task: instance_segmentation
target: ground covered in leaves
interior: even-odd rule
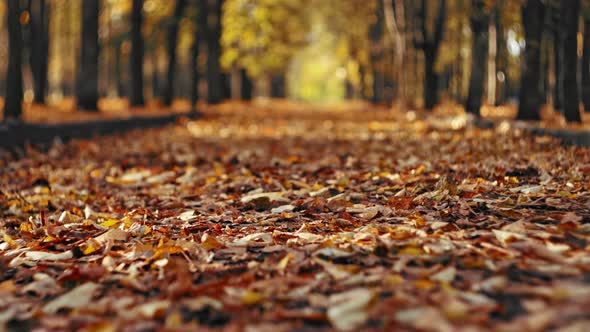
[[[157,130],[146,130],[88,141],[57,142],[45,153],[30,149],[18,158],[5,153],[0,162],[0,330],[169,331],[197,330],[254,331],[392,330],[407,331],[590,331],[590,150],[563,146],[552,139],[523,137],[508,127],[489,132],[464,126],[466,119],[440,116],[423,119],[419,114],[380,111],[242,110],[207,114],[204,119]]]

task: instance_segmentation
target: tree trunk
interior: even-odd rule
[[[131,72],[131,80],[130,103],[131,106],[143,106],[145,103],[144,98],[143,73],[144,51],[144,43],[142,35],[142,27],[143,17],[142,12],[143,4],[143,0],[133,0],[132,8],[131,27],[131,41],[132,45],[130,62]]]
[[[384,96],[385,84],[384,74],[379,69],[375,68],[373,70],[373,81],[372,102],[375,103],[380,103],[384,102],[385,98]]]
[[[561,110],[562,106],[562,99],[563,97],[560,82],[562,78],[561,61],[562,38],[560,28],[561,21],[561,16],[559,4],[557,4],[557,8],[552,8],[553,44],[554,77],[553,96],[553,106],[555,110]]]
[[[371,68],[373,80],[372,81],[371,101],[374,103],[378,103],[383,101],[384,80],[380,64],[384,55],[383,45],[384,19],[384,7],[383,0],[378,0],[375,12],[376,22],[369,28],[369,38],[371,41]]]
[[[192,73],[191,78],[191,102],[192,112],[196,111],[196,105],[198,101],[199,97],[199,83],[200,79],[199,62],[200,46],[202,33],[198,32],[194,39],[193,44],[191,48],[191,69]]]
[[[99,52],[99,39],[98,35],[99,21],[99,14],[100,0],[85,0],[82,4],[82,16],[81,53],[79,69],[76,87],[77,95],[77,104],[79,110],[98,111],[98,74]]]
[[[561,86],[563,90],[563,106],[564,114],[568,122],[581,122],[581,117],[579,103],[578,80],[578,72],[577,67],[578,63],[577,48],[577,38],[579,23],[580,0],[562,0],[562,12],[563,23],[562,27],[563,41],[563,45],[561,54],[563,75],[562,76]]]
[[[432,110],[438,102],[438,87],[439,75],[436,71],[435,68],[439,53],[440,45],[442,41],[444,32],[444,26],[447,16],[447,0],[438,0],[438,9],[433,26],[432,37],[428,31],[428,5],[425,0],[421,0],[420,15],[422,35],[423,40],[420,45],[424,53],[424,107],[428,110]]]
[[[6,0],[7,16],[7,23],[9,39],[9,57],[6,80],[6,97],[4,111],[4,120],[10,120],[12,121],[21,119],[22,110],[23,88],[22,65],[22,32],[19,18],[21,14],[18,1],[12,0]]]
[[[252,99],[253,91],[253,84],[251,79],[249,78],[247,73],[245,69],[241,69],[240,71],[241,83],[241,98],[248,101]]]
[[[221,75],[221,92],[220,96],[221,100],[224,100],[231,99],[231,93],[232,95],[231,86],[231,73],[226,72],[222,72]]]
[[[522,15],[526,44],[522,65],[523,71],[521,81],[519,110],[518,111],[517,119],[522,120],[540,120],[540,110],[543,98],[539,90],[540,71],[541,43],[543,31],[543,26],[545,6],[542,0],[527,0],[522,10]]]
[[[166,87],[163,100],[166,106],[171,106],[174,95],[174,84],[176,67],[177,57],[177,52],[176,52],[178,40],[178,36],[179,24],[186,5],[186,0],[177,0],[175,9],[171,24],[168,30],[167,43],[168,66],[167,71],[167,78]]]
[[[115,71],[116,87],[117,95],[121,98],[125,96],[125,92],[122,63],[121,58],[121,47],[122,43],[119,42],[114,45],[115,63]]]
[[[424,93],[424,108],[427,110],[431,110],[437,105],[438,101],[438,88],[439,74],[435,71],[435,66],[437,55],[434,51],[427,48],[424,52],[424,87],[423,85]]]
[[[49,35],[49,7],[45,0],[38,0],[30,3],[30,16],[31,14],[30,26],[31,36],[30,57],[29,57],[34,86],[34,102],[40,104],[45,104],[45,95],[47,91],[47,86]]]
[[[505,102],[506,92],[506,85],[508,78],[507,71],[508,55],[505,37],[505,32],[501,17],[502,15],[503,7],[497,11],[494,19],[496,27],[496,39],[497,51],[496,58],[497,72],[501,74],[497,77],[497,81],[496,100],[495,106],[500,106]]]
[[[590,112],[590,18],[586,18],[584,21],[584,36],[582,62],[582,96],[584,104],[584,108],[586,112]]]
[[[276,74],[278,75],[273,75],[271,79],[271,98],[285,98],[286,96],[286,83],[285,76],[281,74]]]
[[[199,30],[204,34],[207,47],[207,66],[206,75],[208,90],[207,103],[212,104],[221,103],[222,85],[220,59],[221,51],[220,39],[221,33],[221,14],[222,0],[201,0],[199,3],[199,11],[202,17],[199,21]]]
[[[485,12],[485,2],[478,0],[473,0],[473,13],[471,18],[472,42],[472,57],[471,74],[469,82],[469,90],[465,108],[467,112],[480,116],[480,112],[484,91],[484,85],[488,52],[489,40],[488,32],[489,18]]]

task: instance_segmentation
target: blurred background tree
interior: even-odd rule
[[[188,104],[193,110],[200,101],[213,104],[232,99],[250,100],[254,97],[289,98],[314,101],[364,100],[368,102],[399,105],[404,109],[433,109],[442,105],[459,104],[476,116],[489,116],[506,106],[516,109],[519,119],[540,119],[542,109],[551,109],[573,122],[581,122],[582,108],[590,109],[590,2],[586,0],[348,0],[171,0],[4,0],[0,6],[0,61],[2,101],[5,117],[20,118],[22,105],[36,104],[69,109],[92,110],[104,109],[116,103],[142,108],[173,108]]]

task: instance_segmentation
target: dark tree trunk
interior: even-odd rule
[[[196,112],[196,105],[198,101],[199,97],[199,83],[200,79],[199,64],[199,59],[201,39],[202,34],[200,32],[195,36],[191,50],[191,69],[192,73],[191,78],[191,100],[192,110]]]
[[[540,109],[542,105],[543,98],[539,89],[540,71],[541,43],[543,31],[543,26],[545,6],[542,0],[527,0],[522,10],[522,17],[525,34],[526,46],[523,59],[523,72],[521,80],[520,96],[520,100],[517,119],[522,120],[540,120]]]
[[[489,18],[485,11],[485,3],[481,0],[474,0],[471,19],[472,41],[472,55],[471,74],[469,84],[469,90],[465,108],[467,112],[480,116],[480,112],[484,91],[484,85],[486,74],[486,67],[489,42],[488,30],[489,22]]]
[[[584,19],[584,35],[582,67],[582,96],[584,104],[584,108],[586,112],[590,112],[590,19]]]
[[[373,83],[372,102],[375,103],[380,103],[385,101],[385,92],[384,94],[385,88],[385,81],[383,73],[379,70],[378,69],[374,69],[373,74]]]
[[[286,83],[285,76],[281,74],[277,74],[279,75],[273,75],[271,81],[271,97],[274,98],[285,98],[286,96]]]
[[[563,45],[561,55],[563,71],[561,85],[563,92],[563,108],[564,114],[568,122],[581,122],[581,118],[579,101],[578,80],[578,73],[577,38],[579,23],[580,0],[561,0],[562,10],[563,25],[562,23]]]
[[[383,50],[384,14],[384,5],[382,0],[378,0],[377,3],[375,14],[376,19],[374,24],[370,26],[369,37],[371,41],[371,68],[373,77],[372,88],[372,96],[371,101],[374,103],[384,102],[384,76],[379,67],[379,63],[383,58],[384,53]]]
[[[494,106],[499,106],[505,103],[506,99],[506,88],[508,81],[508,75],[507,71],[508,63],[508,55],[505,36],[505,30],[501,20],[503,8],[502,6],[499,11],[497,10],[494,17],[494,21],[496,28],[496,34],[497,52],[496,56],[497,72],[501,74],[502,79],[498,78],[497,80],[496,101],[496,105]]]
[[[81,53],[76,88],[78,110],[97,111],[98,109],[97,105],[98,99],[98,74],[99,52],[99,39],[98,35],[99,21],[99,10],[100,0],[85,0],[82,4],[82,16]]]
[[[224,100],[231,99],[231,75],[230,73],[222,72],[221,75],[221,97],[220,95],[221,100]]]
[[[163,100],[166,106],[171,106],[174,95],[174,85],[177,57],[177,52],[176,52],[178,40],[178,33],[180,21],[186,5],[186,0],[177,0],[173,18],[167,33],[167,51],[168,59],[167,78],[166,87]]]
[[[142,35],[142,31],[143,16],[142,12],[143,4],[143,0],[133,0],[131,22],[131,44],[132,42],[130,63],[131,73],[130,106],[143,106],[145,102],[144,99],[143,73],[144,51],[144,43]]]
[[[560,28],[561,20],[560,6],[557,2],[552,4],[557,6],[551,8],[552,15],[551,15],[553,46],[553,58],[554,74],[555,80],[553,88],[553,107],[557,110],[561,110],[562,106],[562,99],[563,97],[561,87],[559,82],[562,78],[561,62],[561,58],[562,40]]]
[[[446,0],[438,0],[439,8],[433,26],[432,37],[428,31],[428,21],[429,16],[427,11],[428,7],[426,0],[422,0],[420,10],[420,16],[422,35],[423,39],[421,43],[417,43],[424,53],[424,107],[428,110],[432,110],[438,102],[438,88],[439,74],[435,71],[435,66],[438,59],[440,45],[442,41],[444,32],[444,25],[447,16],[446,5]]]
[[[221,14],[222,0],[201,0],[199,3],[199,10],[203,18],[199,20],[199,30],[204,34],[207,47],[207,66],[206,75],[208,90],[207,102],[211,104],[216,104],[221,102],[222,96],[222,84],[220,60],[221,50],[220,40],[221,32]]]
[[[6,96],[4,112],[4,120],[10,120],[12,121],[21,119],[22,110],[23,88],[22,65],[22,33],[20,21],[20,13],[19,2],[14,0],[6,0],[7,16],[7,23],[9,39],[9,56],[6,80]]]
[[[346,80],[345,89],[345,96],[347,100],[351,100],[355,98],[355,90],[356,90],[354,86],[350,80]]]
[[[241,83],[241,98],[248,101],[252,99],[253,93],[253,83],[251,79],[249,77],[245,69],[241,69],[240,71]]]
[[[116,84],[117,94],[120,98],[125,96],[125,90],[124,83],[121,56],[121,45],[123,45],[119,42],[114,45],[115,61],[115,72]]]
[[[438,88],[439,74],[435,71],[435,66],[437,55],[431,50],[425,48],[424,55],[425,62],[424,67],[424,106],[426,110],[431,110],[435,107],[438,102]]]
[[[34,85],[34,99],[35,103],[44,104],[47,90],[49,35],[49,7],[45,0],[38,0],[30,3],[30,12],[31,18],[30,22],[31,40],[31,50],[29,59]]]

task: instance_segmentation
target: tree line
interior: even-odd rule
[[[316,15],[335,38],[335,52],[346,70],[346,97],[362,98],[379,103],[399,102],[408,107],[435,108],[444,97],[462,103],[467,111],[479,116],[483,104],[501,105],[513,99],[518,100],[518,119],[539,120],[542,106],[549,104],[572,122],[581,122],[580,105],[590,110],[590,2],[584,0],[316,0],[177,0],[166,4],[173,7],[157,29],[161,32],[166,61],[165,74],[152,76],[153,95],[169,106],[174,98],[178,69],[178,49],[181,22],[188,19],[194,27],[191,45],[188,49],[190,86],[190,98],[193,106],[199,98],[199,82],[206,82],[207,94],[201,98],[212,105],[235,96],[249,100],[256,92],[276,97],[286,97],[287,69],[295,54],[313,41],[311,26]],[[152,49],[146,53],[145,4],[156,0],[129,0],[129,14],[123,17],[129,29],[106,44],[99,37],[101,0],[85,0],[79,4],[79,50],[74,91],[79,110],[94,111],[98,109],[101,52],[108,46],[116,49],[114,63],[117,73],[119,95],[126,95],[131,106],[143,106],[146,101],[145,63],[157,58]],[[33,78],[34,102],[45,103],[48,87],[49,27],[55,0],[6,0],[6,26],[9,42],[8,64],[6,73],[5,118],[19,119],[23,100],[23,67],[28,65]],[[120,49],[125,42],[131,46],[122,60]],[[123,62],[127,63],[128,75],[120,74]],[[25,54],[29,55],[28,61],[22,61]]]

